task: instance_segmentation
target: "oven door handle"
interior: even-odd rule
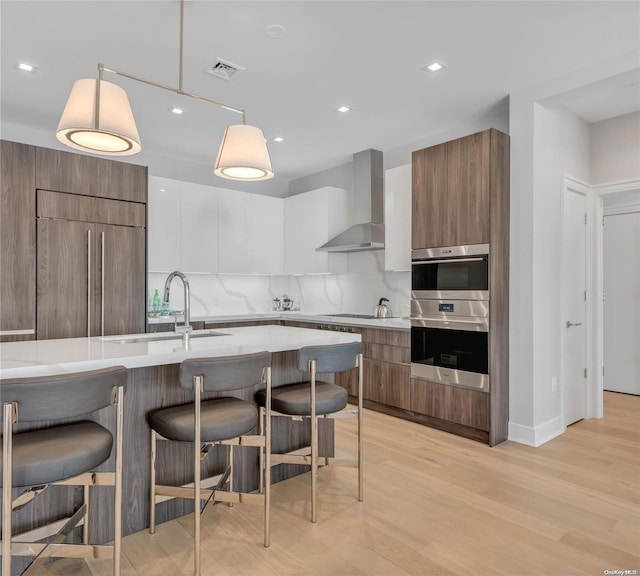
[[[411,326],[415,327],[444,329],[470,331],[488,332],[489,327],[489,323],[488,319],[451,319],[445,320],[438,318],[412,317],[411,320]]]
[[[463,258],[441,259],[417,260],[412,262],[412,265],[428,265],[441,264],[456,263],[479,262],[487,260],[481,257],[474,257],[472,258]]]

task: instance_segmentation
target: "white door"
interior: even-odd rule
[[[564,395],[564,422],[567,426],[587,416],[587,346],[586,337],[587,259],[587,229],[586,225],[587,203],[586,195],[567,188],[565,192],[564,207],[563,272],[563,329],[562,387]]]
[[[605,215],[603,239],[603,286],[604,290],[603,321],[604,389],[614,391],[640,395],[640,212]]]

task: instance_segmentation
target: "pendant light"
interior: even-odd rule
[[[84,79],[75,81],[56,132],[58,140],[69,146],[80,150],[108,155],[130,155],[141,151],[141,144],[126,92],[117,85],[98,79]]]
[[[201,101],[242,115],[243,124],[231,125],[225,131],[214,168],[214,173],[223,178],[245,181],[256,181],[269,179],[274,176],[264,134],[261,129],[246,124],[246,111],[185,92],[183,88],[183,44],[184,0],[180,0],[179,81],[179,88],[173,88],[98,64],[98,79],[82,79],[74,83],[56,132],[58,140],[73,148],[98,154],[120,156],[135,154],[141,150],[141,144],[126,92],[118,86],[103,80],[103,72],[108,72]]]

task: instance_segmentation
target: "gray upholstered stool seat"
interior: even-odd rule
[[[277,412],[290,415],[311,415],[310,382],[272,388],[272,398],[271,409]],[[348,402],[348,394],[345,388],[322,381],[316,381],[316,414],[321,415],[334,413],[343,410]],[[261,389],[255,396],[259,406],[265,406],[266,394]]]
[[[122,502],[123,484],[123,401],[128,375],[126,367],[115,366],[83,372],[4,379],[0,380],[0,392],[2,404],[2,448],[0,452],[2,463],[2,514],[1,571],[3,576],[12,575],[12,556],[21,556],[30,562],[23,574],[40,573],[44,564],[52,557],[75,558],[80,561],[87,558],[113,558],[112,575],[121,575]],[[51,516],[47,507],[33,512],[40,519],[38,536],[23,531],[28,524],[15,517],[15,513],[33,502],[43,493],[48,494],[47,486],[83,488],[84,496],[79,504],[75,494],[60,501],[58,495],[48,498],[54,505]],[[92,543],[90,508],[113,519],[113,539],[111,543]],[[112,487],[113,509],[109,511],[98,505],[91,506],[93,488]],[[115,408],[109,430],[86,416],[108,408]],[[82,542],[70,544],[64,542],[73,529],[82,527]],[[23,524],[20,537],[12,537],[14,519]],[[32,429],[18,431],[21,424],[27,424]],[[95,470],[103,463],[112,470]]]
[[[12,487],[27,487],[47,484],[71,478],[94,468],[106,461],[110,457],[113,441],[112,434],[97,423],[87,421],[14,434],[13,439]]]
[[[201,402],[201,442],[214,442],[237,437],[248,433],[258,425],[258,408],[238,398],[225,397]],[[192,403],[154,410],[148,414],[149,426],[164,438],[175,441],[194,442],[194,407]]]

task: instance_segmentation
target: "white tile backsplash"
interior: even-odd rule
[[[389,304],[394,316],[408,316],[410,308],[410,272],[393,272],[384,270],[384,251],[370,251],[348,254],[348,273],[296,276],[266,276],[187,274],[191,292],[191,317],[265,312],[271,309],[272,300],[285,294],[294,300],[294,307],[311,314],[338,313],[371,314],[382,296],[390,300]],[[172,309],[183,309],[183,289],[180,279],[174,279],[171,289],[170,302]],[[152,297],[156,288],[162,297],[167,274],[151,272],[148,278],[149,293]]]

